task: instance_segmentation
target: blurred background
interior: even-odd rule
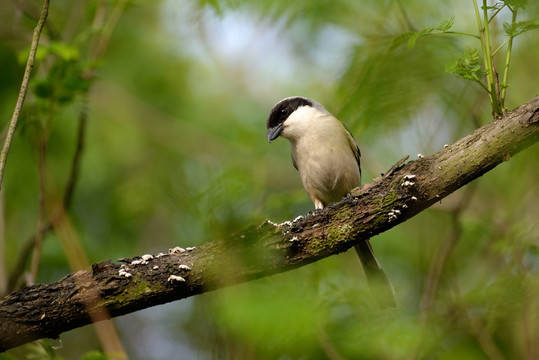
[[[472,1],[280,1],[143,1],[52,1],[29,91],[9,155],[1,194],[0,245],[0,291],[3,295],[29,282],[53,282],[70,273],[69,255],[55,231],[37,231],[49,223],[48,203],[63,202],[73,229],[90,262],[162,252],[173,246],[196,246],[268,219],[279,223],[313,210],[291,161],[288,142],[282,139],[267,144],[265,122],[272,106],[285,96],[300,95],[314,98],[345,123],[360,144],[364,183],[369,182],[405,155],[431,155],[492,119],[488,96],[478,85],[443,70],[469,48],[480,48],[476,38],[449,34],[420,38],[412,50],[404,44],[390,52],[391,41],[400,33],[431,27],[455,16],[454,31],[478,33]],[[131,359],[535,359],[539,357],[539,248],[538,209],[539,148],[536,144],[411,220],[372,239],[372,245],[396,290],[399,309],[393,312],[378,310],[354,252],[333,256],[300,269],[153,308],[114,319],[124,347]],[[42,4],[36,0],[0,0],[0,122],[5,134],[15,104],[32,35]],[[532,99],[539,91],[539,33],[531,31],[514,39],[506,104],[510,110]],[[62,334],[62,348],[54,352],[58,358],[78,359],[102,348],[91,325]],[[502,23],[511,20],[511,13],[504,8],[490,24],[496,47],[505,41]],[[30,273],[35,232],[43,234],[39,267]],[[25,358],[38,352],[25,345],[1,355],[0,359]],[[533,2],[519,12],[519,20],[539,19],[539,6]],[[505,49],[496,56],[498,70],[503,68]],[[79,134],[85,140],[77,153]]]

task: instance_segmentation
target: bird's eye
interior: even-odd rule
[[[285,106],[285,108],[281,108],[280,110],[280,114],[284,116],[288,114],[288,110]]]

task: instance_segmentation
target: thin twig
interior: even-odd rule
[[[34,6],[33,2],[29,2],[24,0],[14,0],[13,3],[18,10],[25,16],[29,19],[36,21],[39,21],[39,16],[38,9]],[[46,22],[43,26],[47,29],[47,33],[50,39],[55,40],[60,38],[60,35],[57,29],[50,22]]]
[[[492,21],[505,6],[506,6],[508,5],[504,4],[498,8],[497,9],[494,14],[493,13],[488,21],[489,23],[492,22]]]
[[[510,34],[508,45],[506,56],[506,59],[504,67],[503,82],[503,87],[501,91],[501,96],[500,94],[502,110],[506,109],[505,108],[505,101],[508,77],[509,66],[511,58],[512,49],[514,36]],[[516,23],[517,15],[517,8],[512,11],[512,18],[511,27]]]
[[[387,177],[393,174],[393,172],[394,172],[402,167],[405,162],[405,161],[409,159],[409,155],[407,155],[402,158],[389,169],[383,176],[383,177]]]
[[[70,206],[75,186],[79,176],[81,158],[84,147],[85,134],[87,126],[88,112],[87,93],[85,93],[82,100],[79,116],[79,120],[77,134],[77,139],[75,152],[73,156],[71,169],[64,193],[63,204],[66,209]]]
[[[16,127],[26,95],[30,78],[35,62],[35,58],[42,30],[48,15],[49,4],[50,0],[45,0],[44,3],[41,15],[34,31],[30,51],[25,70],[18,98],[10,123],[8,131],[0,156],[0,189],[1,187],[8,153],[11,145]]]
[[[130,0],[119,0],[114,7],[111,12],[106,22],[103,27],[101,34],[98,40],[98,44],[94,50],[95,50],[93,54],[94,58],[98,58],[101,57],[108,47],[109,42],[112,32],[129,1]]]

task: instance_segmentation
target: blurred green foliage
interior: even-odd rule
[[[39,187],[37,173],[39,141],[47,141],[45,197],[51,201],[61,198],[70,174],[81,112],[87,112],[88,118],[78,178],[68,212],[92,262],[164,251],[176,245],[191,246],[225,236],[267,218],[280,223],[313,209],[292,166],[287,142],[265,142],[265,120],[272,105],[283,97],[298,94],[316,98],[348,125],[361,146],[364,182],[369,182],[406,154],[431,154],[492,119],[488,96],[477,86],[445,72],[446,65],[476,68],[467,49],[479,48],[472,37],[417,35],[411,47],[391,47],[399,34],[416,34],[436,23],[439,31],[478,31],[470,1],[441,2],[409,0],[395,1],[201,1],[194,3],[167,1],[135,1],[120,9],[117,1],[53,1],[27,100],[9,156],[3,185],[2,290],[15,269],[24,245],[37,229]],[[242,359],[391,359],[414,358],[445,359],[506,359],[539,357],[539,300],[538,166],[539,148],[535,145],[413,219],[373,239],[373,246],[396,289],[399,309],[391,312],[378,310],[353,253],[342,254],[293,271],[122,317],[117,322],[127,351],[132,359],[215,358]],[[39,1],[6,2],[0,15],[0,123],[6,128],[16,99],[33,28],[41,6]],[[507,31],[515,36],[506,105],[510,109],[530,100],[538,91],[539,36],[532,30],[539,18],[539,8],[535,3],[505,2],[521,6],[517,25],[508,28],[512,15],[502,10],[490,24],[493,40],[500,44]],[[52,282],[69,273],[68,263],[54,232],[46,233],[37,282]],[[93,331],[87,327],[63,334],[63,348],[55,351],[63,358],[101,358]],[[443,262],[442,270],[432,289],[433,265]],[[4,356],[22,357],[29,354],[28,348],[17,349]],[[108,30],[111,36],[102,53],[95,53]],[[109,22],[117,11],[123,12],[117,23]],[[501,70],[504,57],[495,57]]]

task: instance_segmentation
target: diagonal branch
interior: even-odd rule
[[[91,270],[73,273],[54,283],[29,286],[0,300],[0,350],[5,350],[44,337],[58,337],[61,333],[90,323],[91,316],[106,311],[113,317],[239,283],[290,270],[347,250],[360,240],[371,238],[407,220],[471,181],[481,176],[512,156],[539,140],[539,96],[531,101],[493,121],[433,155],[401,165],[356,193],[340,202],[302,218],[280,224],[267,221],[257,226],[252,226],[232,235],[228,239],[209,242],[197,248],[173,249],[172,254],[124,260],[122,265],[107,261],[93,265]]]

